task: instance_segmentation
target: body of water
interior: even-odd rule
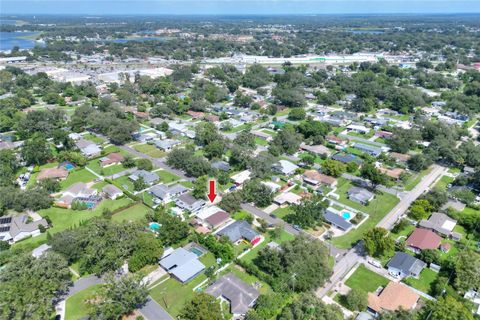
[[[38,45],[43,45],[43,44],[30,39],[26,39],[23,37],[27,37],[38,34],[35,32],[0,32],[0,51],[10,50],[17,46],[21,49],[30,49]]]
[[[10,20],[0,19],[0,25],[16,25],[17,21],[18,20]]]

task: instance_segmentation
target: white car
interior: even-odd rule
[[[367,262],[371,265],[377,268],[382,268],[382,267],[381,263],[373,259],[368,259]]]

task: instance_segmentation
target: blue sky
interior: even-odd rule
[[[355,14],[398,13],[480,13],[480,0],[333,0],[242,0],[238,1],[228,0],[119,0],[0,0],[0,14],[80,14],[107,15],[111,14],[122,15],[143,14],[150,15],[159,14],[200,15],[204,14],[217,15],[227,15],[256,14],[262,15],[277,14]]]

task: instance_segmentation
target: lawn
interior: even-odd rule
[[[65,320],[75,320],[85,318],[88,314],[88,305],[86,304],[86,300],[90,299],[94,296],[96,291],[100,288],[100,285],[94,285],[77,293],[70,297],[66,300],[65,313]]]
[[[100,164],[99,159],[97,159],[90,161],[87,165],[87,167],[95,172],[100,175],[106,176],[110,176],[117,173],[121,172],[127,169],[123,165],[119,164],[116,164],[105,167],[102,167]]]
[[[417,279],[410,277],[403,280],[405,283],[425,293],[430,293],[431,287],[433,283],[436,279],[438,275],[437,273],[428,268],[424,268],[426,269],[423,269],[420,275],[419,279]]]
[[[78,227],[81,222],[91,219],[91,218],[101,216],[103,209],[108,208],[112,210],[125,206],[132,202],[132,200],[128,198],[123,198],[115,200],[103,200],[95,209],[91,210],[76,211],[69,209],[53,207],[48,209],[37,211],[43,217],[48,216],[52,222],[52,226],[47,230],[49,234],[54,234],[66,230],[66,229]],[[22,247],[24,246],[32,249],[46,242],[48,234],[44,233],[36,237],[28,238],[15,244],[16,247]]]
[[[435,184],[434,188],[442,190],[446,190],[448,185],[452,183],[454,180],[454,178],[447,176],[442,176],[440,180]]]
[[[273,214],[279,218],[283,219],[285,216],[291,213],[292,213],[292,211],[289,206],[282,208],[280,207],[274,210],[272,213]]]
[[[345,283],[347,286],[353,289],[358,289],[367,292],[375,292],[379,286],[386,286],[389,282],[389,280],[378,274],[368,269],[364,265],[360,265],[355,271],[348,279]]]
[[[135,145],[133,148],[137,151],[145,154],[155,158],[160,158],[165,156],[167,154],[163,151],[162,151],[155,146],[154,145],[146,144],[138,144],[140,145]]]
[[[133,183],[128,177],[129,176],[123,176],[113,180],[113,184],[120,188],[128,191],[132,193],[134,192],[134,188]]]
[[[339,185],[335,193],[336,193],[340,196],[339,201],[341,203],[352,208],[369,214],[369,218],[357,228],[350,231],[346,234],[342,236],[334,238],[332,241],[335,246],[346,249],[351,247],[353,243],[354,243],[361,239],[364,233],[375,226],[386,214],[392,210],[399,201],[399,199],[395,196],[385,192],[380,192],[376,194],[374,199],[366,206],[360,204],[352,201],[347,198],[347,191],[352,186],[350,182],[342,178],[338,178],[338,183]]]
[[[138,204],[121,211],[116,213],[112,216],[112,220],[115,221],[140,221],[144,219],[146,214],[152,210],[146,206],[142,204]]]
[[[86,183],[95,180],[97,177],[93,174],[87,170],[83,168],[84,169],[77,169],[71,170],[67,178],[59,183],[62,189],[63,190],[78,182],[82,182]]]
[[[243,210],[241,210],[233,214],[232,218],[236,220],[245,220],[252,216],[251,215],[251,214]]]
[[[150,292],[151,297],[159,304],[166,309],[169,314],[176,318],[181,311],[185,304],[193,298],[194,293],[193,289],[203,281],[207,279],[207,278],[203,272],[188,283],[184,284],[172,278],[171,278],[153,288]],[[208,268],[213,265],[216,265],[215,259],[212,253],[208,253],[198,259]]]
[[[268,146],[269,143],[267,141],[257,137],[255,137],[255,142],[257,145],[264,146]]]
[[[180,180],[180,177],[165,170],[159,170],[154,172],[160,177],[160,181],[163,183],[167,184],[174,181]]]
[[[406,191],[410,191],[420,182],[422,178],[426,175],[432,170],[431,168],[427,168],[427,169],[421,171],[421,172],[411,175],[404,184],[404,188]]]
[[[269,242],[273,241],[280,244],[286,241],[289,241],[294,239],[294,235],[291,234],[283,230],[282,231],[282,232],[279,239],[272,239],[268,233],[263,235],[265,237],[264,241],[255,247],[249,252],[240,259],[246,261],[250,262],[257,256],[259,251],[266,247]]]
[[[101,144],[105,142],[105,140],[104,139],[92,134],[88,133],[89,134],[82,135],[82,138],[93,142],[97,144]]]

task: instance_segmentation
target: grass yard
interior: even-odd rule
[[[252,216],[251,214],[243,210],[241,210],[233,214],[232,218],[236,220],[245,220]]]
[[[100,164],[99,159],[97,159],[90,161],[87,165],[87,167],[95,172],[100,175],[106,176],[110,176],[117,173],[121,172],[127,169],[121,164],[116,164],[105,167],[102,167]]]
[[[134,188],[133,183],[128,177],[129,176],[123,176],[113,180],[113,184],[120,188],[128,191],[133,193],[134,192]]]
[[[289,241],[294,239],[293,235],[283,230],[282,231],[282,232],[279,239],[272,239],[271,237],[268,233],[263,235],[265,237],[264,241],[255,247],[241,258],[243,260],[250,262],[257,256],[259,251],[266,247],[268,243],[272,241],[276,242],[280,244],[284,242]]]
[[[374,292],[378,287],[382,286],[386,286],[389,282],[389,280],[385,278],[366,268],[364,265],[360,265],[355,271],[348,279],[345,283],[347,286],[353,289],[355,288],[367,292]]]
[[[351,245],[361,239],[364,233],[375,226],[386,214],[392,210],[399,201],[397,197],[385,192],[376,194],[374,199],[366,206],[362,205],[347,198],[347,191],[353,185],[347,180],[339,177],[338,181],[338,185],[336,192],[340,197],[338,202],[355,209],[369,214],[369,218],[357,228],[353,229],[343,236],[337,237],[332,240],[333,245],[346,249],[351,247]]]
[[[405,283],[425,293],[430,293],[431,287],[433,283],[436,279],[438,275],[437,273],[428,268],[424,268],[426,269],[423,269],[420,275],[419,279],[412,278],[410,277],[403,280]]]
[[[152,210],[146,206],[142,204],[138,204],[121,211],[116,213],[112,216],[112,220],[115,221],[140,221],[144,219],[146,214]]]
[[[165,170],[159,170],[154,172],[160,177],[160,181],[163,183],[168,184],[168,183],[180,180],[180,177]]]
[[[59,183],[62,189],[63,190],[78,182],[83,182],[85,183],[90,182],[96,179],[97,177],[93,174],[87,170],[83,168],[84,169],[77,169],[71,170],[67,178]]]
[[[101,215],[104,208],[109,208],[111,211],[129,204],[133,201],[127,197],[115,200],[103,200],[95,209],[91,210],[76,211],[68,209],[54,207],[47,209],[37,211],[43,217],[48,216],[52,222],[52,227],[46,230],[48,233],[53,234],[63,231],[70,228],[75,228],[82,222]],[[32,237],[18,242],[13,246],[22,247],[24,246],[32,249],[46,242],[47,238],[47,233],[44,233],[36,237]]]
[[[92,299],[97,291],[100,287],[100,285],[94,285],[73,295],[66,300],[65,313],[65,320],[78,320],[83,318],[88,315],[88,306],[86,300]]]
[[[83,139],[91,141],[97,144],[101,144],[105,142],[106,141],[102,138],[98,137],[97,136],[90,133],[83,135],[82,136]]]
[[[434,187],[434,188],[442,190],[446,190],[449,183],[450,185],[454,180],[454,178],[447,176],[442,176],[440,180],[438,180]]]
[[[275,215],[277,216],[277,217],[282,219],[287,215],[292,212],[292,211],[289,206],[282,208],[280,207],[276,209],[271,213]]]
[[[404,184],[404,188],[406,191],[410,191],[420,182],[422,178],[426,175],[432,170],[431,168],[427,168],[427,169],[421,171],[421,172],[414,174],[408,178],[406,182]]]
[[[255,137],[255,140],[254,138],[256,144],[262,146],[267,146],[270,144],[267,141],[257,137]]]
[[[154,145],[146,144],[138,144],[140,145],[135,145],[133,148],[137,151],[145,154],[155,158],[160,158],[165,156],[167,154],[163,151],[162,151],[155,146]]]
[[[158,303],[167,310],[170,315],[176,318],[181,311],[185,304],[193,298],[194,294],[193,288],[200,284],[203,281],[207,279],[207,278],[203,272],[188,283],[183,284],[172,278],[169,279],[152,289],[150,292],[151,297]],[[217,265],[215,259],[212,253],[208,253],[198,259],[208,268],[213,265]]]

